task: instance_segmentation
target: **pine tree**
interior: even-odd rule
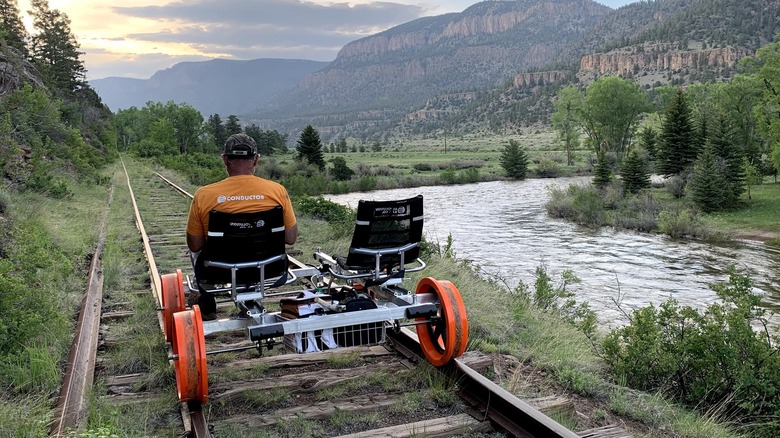
[[[726,207],[734,207],[738,204],[740,196],[745,192],[745,170],[743,166],[743,159],[744,155],[734,139],[734,129],[727,117],[720,113],[716,119],[715,128],[711,134],[708,143],[716,157],[722,159],[722,172],[729,189],[726,195]]]
[[[27,45],[26,41],[28,36],[20,16],[20,12],[16,0],[0,0],[0,38],[10,46],[20,51],[26,57],[28,53]]]
[[[597,160],[594,170],[593,185],[599,188],[606,187],[612,180],[612,165],[606,155],[607,154],[599,154]]]
[[[723,175],[716,156],[711,147],[707,146],[697,160],[694,166],[690,181],[687,188],[695,205],[705,212],[711,212],[720,210],[725,207],[728,188],[728,183]]]
[[[640,144],[647,152],[651,158],[655,158],[657,150],[657,140],[658,134],[653,128],[649,126],[645,126],[640,133]]]
[[[298,160],[305,160],[312,164],[317,165],[321,171],[325,169],[324,153],[322,149],[322,145],[319,134],[311,125],[308,125],[301,134],[296,146]]]
[[[238,118],[236,115],[230,114],[225,124],[225,134],[226,138],[234,134],[241,133],[242,129]]]
[[[47,0],[31,0],[32,11],[28,11],[33,18],[33,26],[39,32],[31,37],[31,55],[33,60],[46,77],[51,85],[62,92],[69,93],[74,91],[85,82],[86,71],[80,57],[79,46],[70,28],[70,19],[63,13],[58,10],[50,10]]]
[[[694,133],[691,118],[691,112],[684,94],[679,88],[675,96],[666,112],[660,136],[659,149],[656,155],[658,172],[667,176],[682,174],[696,159]]]
[[[508,177],[521,180],[526,178],[526,175],[528,167],[528,157],[524,148],[515,140],[509,140],[509,144],[504,147],[500,157],[500,164],[506,173]]]
[[[219,151],[223,147],[227,137],[224,125],[219,114],[214,114],[209,116],[207,122],[207,126],[214,140],[214,144]]]
[[[621,174],[624,186],[626,192],[631,193],[635,193],[644,188],[647,188],[651,186],[651,181],[649,173],[647,171],[645,162],[639,155],[636,150],[632,150],[624,161]]]

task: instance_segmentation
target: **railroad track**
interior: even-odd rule
[[[119,409],[135,409],[139,406],[166,406],[150,416],[159,426],[144,427],[161,435],[205,437],[242,436],[494,436],[498,434],[529,437],[628,436],[587,431],[578,435],[568,430],[530,405],[518,399],[480,374],[478,368],[486,363],[477,355],[467,354],[437,369],[426,362],[415,333],[402,328],[397,332],[388,329],[384,345],[339,348],[331,351],[305,354],[289,353],[279,348],[259,354],[253,343],[240,333],[218,333],[205,338],[208,367],[208,404],[202,405],[196,401],[176,404],[176,383],[171,371],[159,372],[152,364],[121,365],[122,359],[96,359],[97,379],[106,390],[104,398]],[[98,356],[135,342],[126,328],[128,319],[142,317],[158,323],[149,331],[156,333],[152,362],[166,360],[173,365],[179,358],[158,334],[164,328],[163,283],[170,280],[177,269],[189,271],[190,263],[183,236],[190,199],[189,193],[150,169],[136,166],[125,170],[136,222],[143,241],[132,248],[138,262],[149,265],[146,279],[136,268],[128,279],[150,286],[144,291],[141,286],[133,295],[138,300],[152,301],[150,306],[126,310],[123,306],[128,300],[117,297],[104,300]],[[66,425],[83,421],[83,408],[72,417],[61,422]],[[233,312],[229,301],[218,304],[222,313]],[[155,299],[148,300],[149,288]],[[53,428],[52,435],[63,436]]]

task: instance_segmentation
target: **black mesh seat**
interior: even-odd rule
[[[419,245],[422,237],[423,219],[423,196],[419,195],[410,199],[385,201],[358,201],[356,224],[348,255],[344,257],[334,257],[341,268],[354,271],[362,271],[377,270],[389,273],[395,269],[403,272],[405,264],[413,262],[419,257]]]
[[[285,254],[285,231],[282,206],[278,206],[269,210],[249,213],[226,213],[215,211],[210,211],[208,235],[207,241],[196,262],[195,270],[199,285],[232,284],[232,268],[218,267],[213,264],[244,264],[255,262],[253,266],[236,268],[236,279],[234,285],[249,286],[273,280],[272,287],[284,283],[287,276],[288,260]],[[280,255],[284,256],[277,260],[268,262],[268,260]]]

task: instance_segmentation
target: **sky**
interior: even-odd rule
[[[166,0],[49,0],[49,7],[65,13],[71,21],[71,29],[82,50],[88,81],[112,76],[147,79],[157,72],[184,61],[202,61],[215,58],[245,60],[263,58],[306,59],[320,61],[332,61],[341,47],[350,42],[418,18],[462,11],[479,0]],[[601,4],[615,8],[638,0],[596,0]],[[23,17],[29,9],[29,0],[16,0]],[[31,29],[31,19],[24,17],[25,24]]]

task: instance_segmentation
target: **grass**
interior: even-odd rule
[[[703,415],[671,405],[660,396],[643,395],[616,385],[606,376],[603,364],[584,335],[552,313],[543,312],[506,289],[501,279],[491,280],[479,275],[475,267],[453,258],[434,256],[429,259],[427,271],[413,275],[407,286],[412,287],[423,275],[452,281],[461,292],[467,309],[471,335],[470,347],[493,353],[515,355],[522,364],[545,371],[557,386],[588,398],[598,405],[598,416],[619,415],[644,423],[648,430],[659,427],[679,436],[736,436],[716,420],[718,415]],[[146,296],[127,298],[142,288],[144,279],[149,278],[142,261],[129,259],[125,255],[138,243],[123,174],[117,172],[114,176],[115,192],[109,215],[110,225],[104,261],[106,297],[110,302],[129,302],[139,318],[130,320],[124,329],[134,339],[117,347],[108,360],[109,367],[129,371],[145,370],[152,377],[143,385],[171,387],[169,395],[141,408],[116,406],[93,395],[88,426],[92,429],[107,428],[124,436],[170,436],[177,416],[173,377],[157,327],[147,321],[156,321],[153,302]],[[74,186],[74,204],[27,195],[13,198],[10,203],[17,217],[38,220],[55,238],[53,245],[61,248],[69,260],[84,260],[96,239],[95,218],[100,216],[107,202],[107,187],[84,187]],[[0,404],[0,430],[10,431],[13,436],[45,436],[47,423],[28,413],[47,413],[52,405],[51,392],[38,389],[25,394],[7,393]],[[350,237],[323,221],[299,215],[300,240],[294,248],[310,255],[319,246],[329,253],[345,253]],[[444,395],[445,383],[424,381],[427,376],[400,372],[396,378],[382,379],[382,384],[392,387],[400,382],[420,390],[410,393],[390,409],[400,414],[413,412],[427,399],[446,406],[452,401]],[[42,272],[41,278],[47,290],[62,291],[62,313],[71,319],[83,289],[83,272],[77,269],[61,277]],[[34,354],[51,354],[36,373],[41,381],[50,380],[51,363],[61,364],[71,332],[64,328],[50,344],[31,344]],[[753,189],[755,221],[762,217],[768,227],[780,227],[770,221],[772,202],[777,197],[780,185],[768,185]],[[278,436],[301,436],[322,434],[320,425],[301,419],[284,422],[278,431]],[[289,394],[258,394],[251,402],[257,406],[283,402]],[[234,430],[226,432],[223,436],[245,436]],[[736,222],[722,216],[724,223]]]
[[[743,199],[746,205],[741,210],[724,212],[709,215],[712,223],[720,229],[731,232],[766,232],[780,234],[780,221],[777,220],[780,215],[780,183],[766,182],[764,184],[751,187],[751,199],[747,199],[747,194],[743,194]]]

